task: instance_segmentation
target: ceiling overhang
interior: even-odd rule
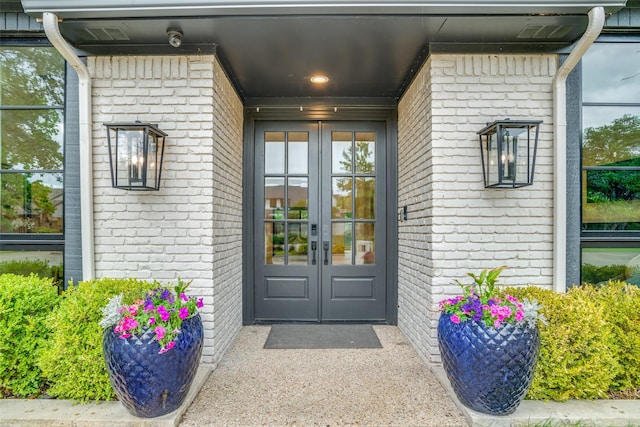
[[[76,0],[21,0],[25,12],[37,18],[44,12],[54,12],[61,20],[60,31],[82,54],[93,55],[216,53],[223,59],[231,77],[243,98],[397,98],[402,93],[429,51],[522,52],[556,52],[570,45],[582,35],[588,23],[587,14],[592,7],[602,6],[612,13],[624,6],[625,1],[617,0],[593,1],[543,0],[530,2],[520,1],[365,1],[254,0],[250,1],[158,0],[112,0],[108,2],[80,2]],[[168,29],[180,29],[184,35],[180,48],[169,47],[167,36]],[[329,76],[329,82],[321,86],[313,86],[308,80],[315,72]]]

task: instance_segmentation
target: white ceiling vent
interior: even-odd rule
[[[91,40],[110,41],[123,41],[130,40],[129,36],[119,27],[87,27],[84,28],[86,32],[89,36]]]
[[[573,28],[571,25],[537,25],[531,24],[523,28],[517,36],[520,39],[560,39],[568,34]]]

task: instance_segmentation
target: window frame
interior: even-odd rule
[[[606,170],[640,171],[640,167],[632,166],[625,167],[611,166],[583,166],[583,138],[584,134],[583,119],[583,107],[640,107],[640,100],[636,102],[583,102],[583,95],[584,63],[581,63],[579,90],[579,136],[578,140],[579,156],[578,163],[580,180],[578,184],[579,192],[579,257],[578,274],[582,284],[583,250],[594,248],[610,249],[625,248],[640,248],[640,230],[584,230],[583,225],[583,204],[586,188],[584,188],[582,177],[585,171]],[[602,34],[595,43],[600,44],[615,44],[630,43],[637,44],[640,50],[640,34]]]
[[[63,77],[64,85],[63,89],[64,97],[62,105],[8,105],[0,104],[0,111],[41,110],[55,110],[61,112],[64,128],[62,135],[62,162],[61,169],[2,169],[0,164],[0,175],[7,174],[23,174],[27,173],[36,174],[41,173],[45,174],[54,173],[62,175],[62,231],[58,233],[0,233],[0,253],[6,251],[27,252],[31,251],[36,252],[44,251],[61,252],[63,260],[63,267],[66,271],[67,256],[65,249],[67,222],[67,189],[66,174],[67,164],[66,160],[67,150],[67,128],[68,120],[67,115],[68,89],[68,68],[66,63],[63,59]],[[41,48],[46,47],[56,50],[45,36],[38,33],[37,37],[0,37],[2,47],[26,47]],[[67,280],[65,275],[65,284]]]

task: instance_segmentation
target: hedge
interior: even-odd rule
[[[28,397],[36,396],[42,392],[45,385],[45,380],[37,363],[44,345],[50,338],[51,332],[47,323],[47,319],[58,301],[58,290],[50,278],[41,278],[34,274],[29,277],[11,274],[0,275],[0,391],[3,396]]]
[[[531,399],[565,401],[569,399],[589,399],[608,398],[611,393],[640,390],[640,290],[636,286],[611,281],[598,287],[587,285],[572,288],[565,294],[530,286],[523,288],[509,288],[504,291],[520,298],[536,299],[543,307],[541,311],[548,320],[548,325],[540,327],[541,347],[533,382],[526,398]]]

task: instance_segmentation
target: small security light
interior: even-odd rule
[[[167,32],[168,42],[171,46],[175,48],[179,48],[181,46],[182,42],[183,34],[181,30],[177,29],[169,29]]]

